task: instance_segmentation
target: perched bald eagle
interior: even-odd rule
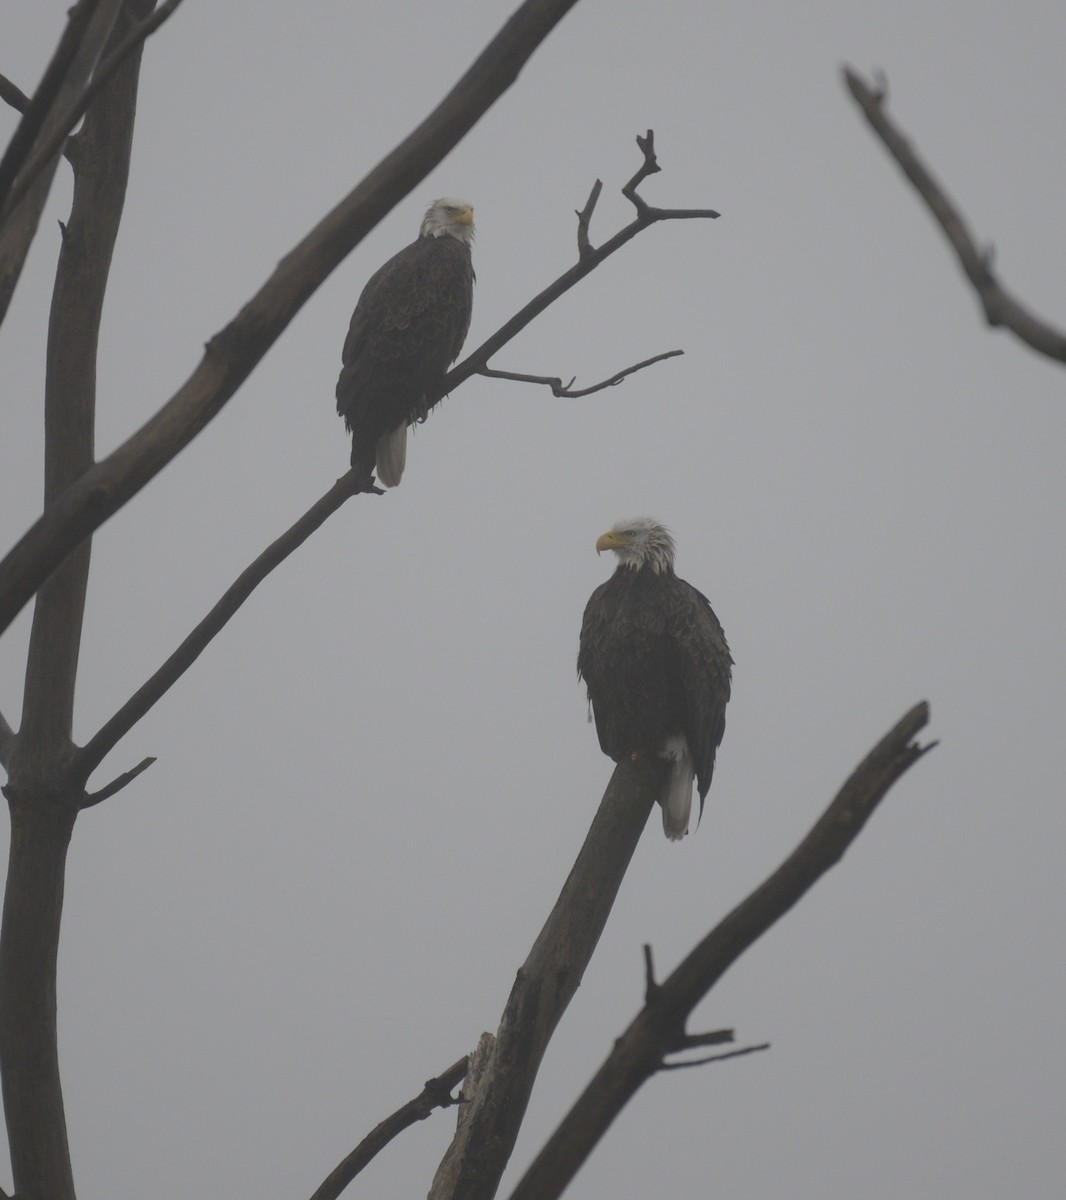
[[[596,542],[596,551],[614,550],[620,561],[612,577],[593,592],[584,612],[577,665],[579,677],[585,680],[602,751],[616,761],[649,754],[668,760],[672,766],[659,797],[666,836],[675,841],[688,833],[694,777],[700,797],[700,814],[711,782],[716,752],[723,736],[733,661],[721,626],[706,597],[674,573],[675,544],[667,528],[648,517],[618,522]]]
[[[459,354],[470,325],[475,277],[470,254],[474,233],[472,205],[456,198],[437,199],[425,213],[418,238],[390,259],[367,282],[357,302],[343,350],[343,365],[336,388],[337,409],[352,435],[351,465],[369,480],[376,468],[378,480],[387,488],[398,485],[405,466],[408,425],[425,419],[438,397],[430,396]]]

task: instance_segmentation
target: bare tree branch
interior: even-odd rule
[[[103,788],[94,793],[84,795],[79,808],[85,809],[100,803],[123,789],[156,761],[154,755],[145,758],[135,767],[119,776]]]
[[[564,385],[560,377],[550,377],[516,373],[483,367],[478,373],[486,377],[521,382],[540,384],[550,387],[554,396],[560,398],[580,398],[618,384],[630,375],[657,362],[684,354],[683,349],[661,353],[618,372],[608,379],[584,389],[572,389],[576,378],[572,378],[569,384]]]
[[[577,0],[526,0],[439,106],[280,262],[269,279],[226,327],[209,342],[200,365],[164,407],[122,445],[86,473],[51,505],[0,563],[0,633],[66,555],[131,498],[189,443],[218,413],[315,290],[376,223],[434,167],[514,81],[523,65]]]
[[[422,1092],[393,1113],[372,1130],[323,1182],[312,1195],[311,1200],[336,1200],[353,1180],[392,1139],[415,1123],[430,1116],[435,1109],[449,1106],[461,1102],[451,1096],[451,1090],[466,1076],[469,1058],[464,1056],[438,1076],[426,1082]]]
[[[69,13],[66,29],[32,98],[27,97],[9,81],[4,80],[3,99],[24,114],[0,161],[0,211],[5,210],[10,191],[30,154],[64,84],[96,10],[102,0],[80,0]]]
[[[122,8],[124,0],[83,0],[75,9],[68,27],[19,128],[33,129],[33,136],[16,134],[17,146],[6,155],[9,178],[4,190],[11,186],[25,160],[39,140],[48,137],[63,104],[81,91],[92,72]],[[0,228],[0,323],[4,319],[37,228],[58,160],[58,153],[38,175],[19,206],[9,210]]]
[[[465,1105],[456,1135],[436,1174],[429,1200],[491,1200],[516,1141],[539,1065],[552,1035],[576,990],[605,925],[619,887],[648,818],[662,777],[663,764],[647,758],[638,762],[623,762],[616,767],[580,852],[553,909],[518,974],[502,1017],[492,1052],[479,1083],[464,1087]]]
[[[0,73],[0,99],[21,114],[25,114],[31,103],[30,98],[23,93],[20,88],[4,75]]]
[[[977,293],[989,325],[1006,327],[1026,344],[1040,353],[1061,362],[1066,362],[1066,334],[1034,316],[1005,290],[993,272],[990,252],[981,250],[975,242],[962,216],[908,142],[886,115],[884,89],[872,87],[850,68],[843,71],[847,87],[869,123],[927,206],[951,244],[962,268]]]
[[[343,476],[283,534],[267,547],[239,576],[219,600],[162,665],[76,755],[77,770],[85,780],[116,744],[151,708],[192,665],[210,642],[224,627],[262,580],[294,551],[344,503],[363,489],[354,472],[350,471]]]
[[[0,204],[0,222],[15,208],[29,189],[34,179],[62,149],[70,132],[86,112],[94,99],[130,54],[144,43],[147,37],[164,23],[183,0],[165,0],[154,12],[139,21],[119,45],[114,48],[98,66],[88,86],[57,118],[51,134],[38,148],[12,187],[5,203]]]
[[[473,374],[481,373],[491,357],[556,300],[616,251],[649,226],[667,220],[716,218],[721,214],[711,209],[665,209],[648,206],[634,191],[646,175],[660,170],[654,155],[653,134],[651,130],[636,139],[644,157],[641,167],[621,190],[638,208],[638,216],[598,248],[592,246],[589,236],[589,225],[602,188],[599,180],[594,184],[585,208],[578,212],[578,262],[547,287],[448,374],[433,400],[450,393]]]
[[[686,1069],[723,1061],[770,1049],[770,1043],[762,1043],[714,1055],[706,1056],[702,1058],[671,1062],[661,1062],[657,1068],[657,1072]]]
[[[803,897],[819,878],[842,858],[892,784],[935,744],[919,746],[914,739],[929,720],[928,704],[921,702],[905,715],[856,768],[812,830],[783,864],[724,919],[690,953],[664,983],[652,989],[650,997],[512,1193],[511,1200],[551,1200],[559,1196],[623,1107],[647,1079],[665,1067],[665,1056],[686,1046],[685,1024],[693,1009],[742,953]]]
[[[123,210],[132,144],[140,59],[140,43],[134,56],[123,58],[123,70],[110,76],[111,85],[88,113],[80,138],[94,169],[76,169],[73,202],[61,247],[49,315],[44,410],[45,428],[44,496],[46,507],[89,468],[93,462],[98,337],[111,261]],[[57,756],[70,749],[75,687],[92,539],[85,539],[40,589],[34,610],[27,662],[21,736],[39,752]],[[136,7],[146,8],[153,0],[137,0],[124,8],[112,31],[112,42],[120,42],[134,21]]]

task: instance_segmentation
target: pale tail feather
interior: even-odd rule
[[[404,424],[379,439],[376,448],[376,465],[378,482],[384,487],[389,488],[397,486],[403,475],[406,459],[407,437],[407,425]]]
[[[680,840],[688,833],[695,768],[687,742],[683,735],[667,739],[661,754],[670,764],[669,774],[662,794],[659,799],[662,809],[664,833],[669,840]]]

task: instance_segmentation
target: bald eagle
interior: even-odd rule
[[[418,238],[386,262],[367,282],[354,310],[342,355],[343,365],[336,388],[337,409],[352,435],[351,464],[369,484],[376,466],[379,482],[388,488],[399,484],[406,460],[407,426],[424,419],[439,397],[432,395],[459,354],[470,325],[475,277],[470,249],[474,234],[473,209],[467,202],[448,197],[436,200],[425,213]]]
[[[613,549],[620,562],[612,577],[593,592],[584,612],[577,665],[579,677],[585,680],[602,751],[616,761],[649,754],[669,761],[670,767],[659,796],[666,836],[675,841],[688,833],[694,777],[700,797],[700,814],[711,782],[716,752],[723,736],[733,661],[721,626],[706,597],[674,572],[675,544],[667,528],[648,517],[618,522],[595,542],[597,553]]]

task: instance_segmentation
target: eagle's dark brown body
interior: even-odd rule
[[[586,683],[602,751],[617,762],[635,755],[671,756],[668,751],[683,737],[690,763],[687,782],[688,804],[694,772],[701,807],[711,783],[717,749],[724,735],[726,706],[730,696],[732,658],[721,626],[706,597],[672,571],[673,545],[669,542],[669,565],[619,565],[611,577],[594,591],[584,611],[577,668]],[[667,798],[662,798],[668,836],[682,837],[688,822],[687,808],[672,830],[667,818]]]
[[[408,424],[422,420],[440,397],[435,394],[449,368],[459,355],[471,321],[474,277],[469,243],[452,236],[425,234],[386,262],[367,282],[354,311],[342,355],[343,365],[336,388],[337,409],[352,435],[351,465],[367,477],[374,472],[380,443],[396,430],[403,430],[402,452]],[[389,477],[383,463],[377,463],[383,483],[391,487],[399,479]]]

